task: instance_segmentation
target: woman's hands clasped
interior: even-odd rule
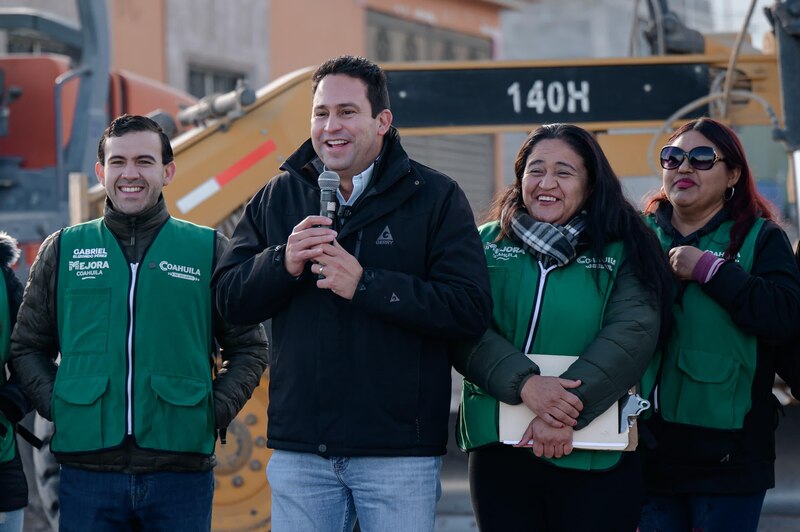
[[[556,458],[572,453],[573,428],[583,406],[582,401],[574,394],[569,391],[580,386],[581,381],[535,375],[525,382],[520,393],[520,397],[525,405],[537,416],[531,422],[516,447],[532,447],[534,454],[539,457]]]
[[[573,429],[569,426],[565,426],[561,428],[555,428],[548,424],[540,417],[535,417],[528,426],[520,441],[515,447],[531,447],[536,457],[557,458],[568,455],[572,452]]]
[[[534,375],[525,382],[520,393],[521,400],[527,407],[545,422],[554,428],[572,427],[576,425],[576,420],[583,408],[583,403],[577,396],[567,390],[578,388],[581,384],[581,380],[572,380],[555,377],[546,377],[538,375]]]

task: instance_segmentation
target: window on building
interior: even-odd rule
[[[456,55],[453,44],[450,40],[445,40],[442,51],[442,58],[446,61],[451,61],[456,59]]]
[[[211,94],[228,92],[235,89],[238,80],[246,78],[245,73],[228,71],[197,65],[190,65],[188,76],[188,92],[194,96],[201,98]]]
[[[386,28],[382,27],[378,29],[375,41],[375,52],[377,61],[382,62],[391,60],[391,46]]]
[[[60,54],[69,56],[74,59],[79,59],[80,52],[62,43],[23,33],[11,32],[7,33],[6,48],[7,53],[11,54],[15,53],[30,54]]]
[[[418,46],[414,35],[409,33],[406,37],[405,42],[404,48],[404,52],[403,56],[405,61],[415,61],[420,59]]]
[[[409,61],[446,61],[470,59],[488,59],[492,57],[492,41],[488,38],[471,35],[408,20],[385,13],[367,10],[367,24],[368,34],[366,50],[368,56],[380,62],[392,60]]]

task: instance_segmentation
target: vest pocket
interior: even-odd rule
[[[83,375],[79,376],[56,379],[53,396],[52,413],[56,430],[53,439],[53,450],[66,452],[94,450],[104,447],[102,420],[102,397],[106,391],[109,379],[107,375]]]
[[[740,372],[740,363],[732,357],[711,352],[686,349],[680,349],[678,357],[679,385],[675,415],[677,422],[709,428],[728,429],[741,428],[743,414],[737,416],[735,395]]]
[[[64,310],[62,331],[60,335],[62,342],[62,356],[81,355],[98,355],[107,353],[109,323],[111,323],[110,314],[111,288],[103,288],[87,289],[68,289],[66,295],[66,304]]]
[[[146,424],[156,429],[147,432],[145,446],[151,448],[184,452],[198,452],[209,453],[213,447],[213,437],[214,419],[210,383],[199,378],[152,373],[150,380],[150,385],[156,399],[154,417]]]

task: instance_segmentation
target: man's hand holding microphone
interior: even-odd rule
[[[363,271],[357,259],[346,251],[336,240],[337,233],[335,229],[338,204],[336,194],[340,180],[338,175],[331,171],[323,171],[317,180],[320,187],[320,215],[308,216],[295,227],[288,239],[285,257],[285,266],[288,273],[294,277],[300,277],[308,261],[312,262],[311,271],[318,275],[317,287],[330,290],[335,294],[348,300],[352,299]]]

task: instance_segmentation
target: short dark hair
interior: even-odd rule
[[[316,93],[317,87],[324,77],[335,74],[349,76],[363,81],[367,88],[367,96],[371,106],[372,115],[374,119],[382,110],[390,108],[387,79],[384,71],[376,64],[363,57],[347,55],[343,55],[328,60],[318,67],[312,78],[312,95]]]
[[[116,137],[120,137],[130,132],[145,131],[151,131],[157,133],[160,137],[162,148],[162,164],[166,165],[174,160],[173,152],[169,138],[159,124],[153,120],[145,116],[124,114],[114,119],[104,131],[100,139],[98,147],[98,160],[101,164],[105,164],[105,146],[107,138]]]

